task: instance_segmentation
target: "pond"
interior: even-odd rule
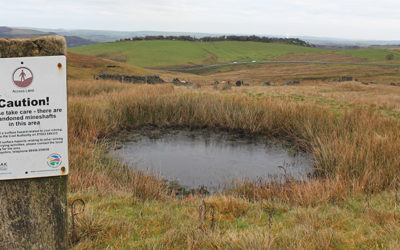
[[[276,144],[267,143],[263,140],[245,137],[224,132],[210,132],[202,131],[174,131],[155,135],[135,132],[129,135],[132,139],[123,143],[121,148],[113,151],[112,155],[120,158],[135,169],[149,171],[155,174],[159,174],[169,180],[177,182],[185,188],[192,189],[203,187],[211,191],[218,191],[235,181],[247,179],[253,181],[260,180],[270,180],[283,177],[285,171],[288,176],[298,179],[305,179],[308,173],[312,173],[313,161],[310,155],[292,150]]]

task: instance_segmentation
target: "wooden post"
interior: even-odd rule
[[[67,249],[68,245],[67,232],[68,225],[67,216],[67,176],[62,176],[58,177],[53,177],[17,180],[6,180],[0,181],[0,249]],[[31,39],[0,39],[0,58],[19,57],[47,56],[66,55],[66,42],[64,38],[60,36],[47,36]],[[24,164],[24,159],[21,159],[21,164]]]

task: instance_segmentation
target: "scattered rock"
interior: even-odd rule
[[[182,82],[178,79],[180,78],[174,78],[172,82],[172,83],[177,84],[181,83]]]
[[[182,81],[177,78],[174,78],[173,81],[172,81],[174,85],[179,86],[188,86],[193,84],[191,83],[186,81]]]
[[[400,85],[397,84],[393,82],[389,84],[392,86],[400,86]]]
[[[271,86],[271,83],[269,82],[264,82],[262,86]]]

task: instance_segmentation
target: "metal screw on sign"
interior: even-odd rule
[[[78,238],[75,227],[75,216],[76,216],[84,212],[85,206],[85,202],[81,199],[76,199],[72,202],[71,206],[71,210],[72,228],[72,233],[71,238],[72,244],[73,244],[77,243],[78,239]],[[76,202],[80,202],[82,205],[82,207],[79,212],[75,213],[75,204]]]

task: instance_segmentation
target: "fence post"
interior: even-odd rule
[[[67,216],[67,176],[11,180],[4,180],[0,181],[0,249],[67,249],[68,245],[67,232],[68,225]],[[66,55],[66,42],[64,38],[60,36],[47,36],[30,39],[0,39],[0,58]],[[24,159],[21,159],[21,164],[24,164]]]

